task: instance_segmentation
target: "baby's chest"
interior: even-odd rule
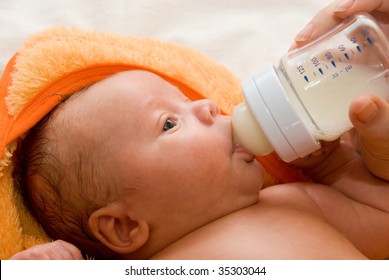
[[[260,205],[235,213],[198,230],[173,244],[157,257],[165,259],[279,259],[331,259],[335,251],[338,257],[342,259],[342,254],[350,254],[350,243],[331,227],[313,215],[309,215],[303,211],[284,207],[274,207],[270,205]]]

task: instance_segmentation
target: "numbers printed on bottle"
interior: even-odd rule
[[[346,50],[345,46],[342,44],[338,46],[338,49],[343,52]]]
[[[297,67],[297,71],[298,70],[300,74],[304,74],[305,72],[305,70],[303,66],[302,65],[298,65]]]
[[[331,52],[327,52],[325,55],[325,56],[327,59],[328,60],[332,60],[333,58],[333,56]]]
[[[317,57],[315,57],[311,58],[312,65],[313,64],[316,68],[319,64],[320,66],[320,63]]]
[[[367,38],[370,34],[369,30],[367,29],[363,29],[361,32],[362,36],[365,38]]]
[[[344,68],[346,72],[348,72],[352,69],[352,65],[350,64],[348,65]]]

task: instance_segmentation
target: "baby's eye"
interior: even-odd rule
[[[165,132],[173,128],[177,125],[177,122],[174,120],[170,118],[168,119],[167,119],[163,127],[163,131]]]

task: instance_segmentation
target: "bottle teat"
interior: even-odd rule
[[[235,145],[243,146],[251,152],[256,155],[264,155],[268,154],[273,151],[273,148],[267,139],[262,130],[257,123],[254,118],[252,114],[245,103],[240,103],[235,109],[232,115],[233,129],[233,141]]]

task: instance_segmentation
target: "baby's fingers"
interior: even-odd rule
[[[36,245],[18,253],[11,257],[10,259],[15,260],[29,260],[27,259],[34,260],[79,260],[83,259],[81,252],[73,245],[61,240],[57,240],[52,242],[46,243],[40,245]]]
[[[350,119],[359,134],[359,151],[363,158],[365,164],[369,171],[382,179],[389,180],[389,104],[375,96],[369,95],[365,95],[354,100],[350,106]]]

